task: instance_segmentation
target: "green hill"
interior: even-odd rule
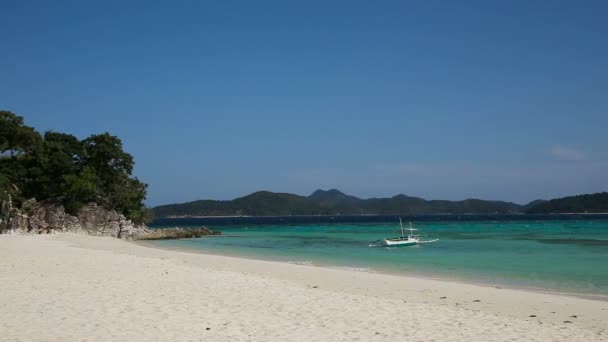
[[[540,213],[608,213],[608,192],[602,192],[600,193],[588,194],[565,197],[543,202],[533,206],[526,210],[527,213],[539,214]]]
[[[233,208],[245,215],[258,216],[273,216],[296,215],[302,215],[317,214],[321,212],[322,206],[318,203],[302,196],[286,193],[276,193],[265,191],[261,191],[230,201]]]
[[[178,204],[163,205],[153,208],[156,217],[195,216],[221,216],[236,215],[261,216],[318,215],[354,215],[375,214],[380,215],[403,214],[448,214],[471,213],[515,213],[521,211],[522,206],[510,202],[469,199],[461,201],[432,200],[428,201],[421,198],[407,196],[402,194],[389,198],[378,198],[362,199],[345,194],[336,189],[332,189],[327,191],[319,190],[307,197],[286,193],[276,193],[265,191],[256,192],[252,194],[229,201],[202,200]]]

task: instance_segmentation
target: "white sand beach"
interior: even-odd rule
[[[30,236],[0,234],[0,340],[7,341],[608,341],[608,302],[569,296],[473,285],[454,282],[234,258],[157,249],[112,238],[67,234]]]

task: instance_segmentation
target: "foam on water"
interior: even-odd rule
[[[363,267],[351,267],[343,266],[339,267],[333,266],[329,268],[335,269],[348,271],[363,272],[373,272],[373,270],[369,268]]]

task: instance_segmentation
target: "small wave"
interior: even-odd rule
[[[314,263],[311,261],[306,260],[304,261],[287,261],[287,263],[298,265],[313,266],[314,266]]]

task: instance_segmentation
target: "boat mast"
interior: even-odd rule
[[[404,229],[403,227],[401,218],[399,218],[400,222],[401,231],[401,235],[402,237],[406,236],[404,234]]]

